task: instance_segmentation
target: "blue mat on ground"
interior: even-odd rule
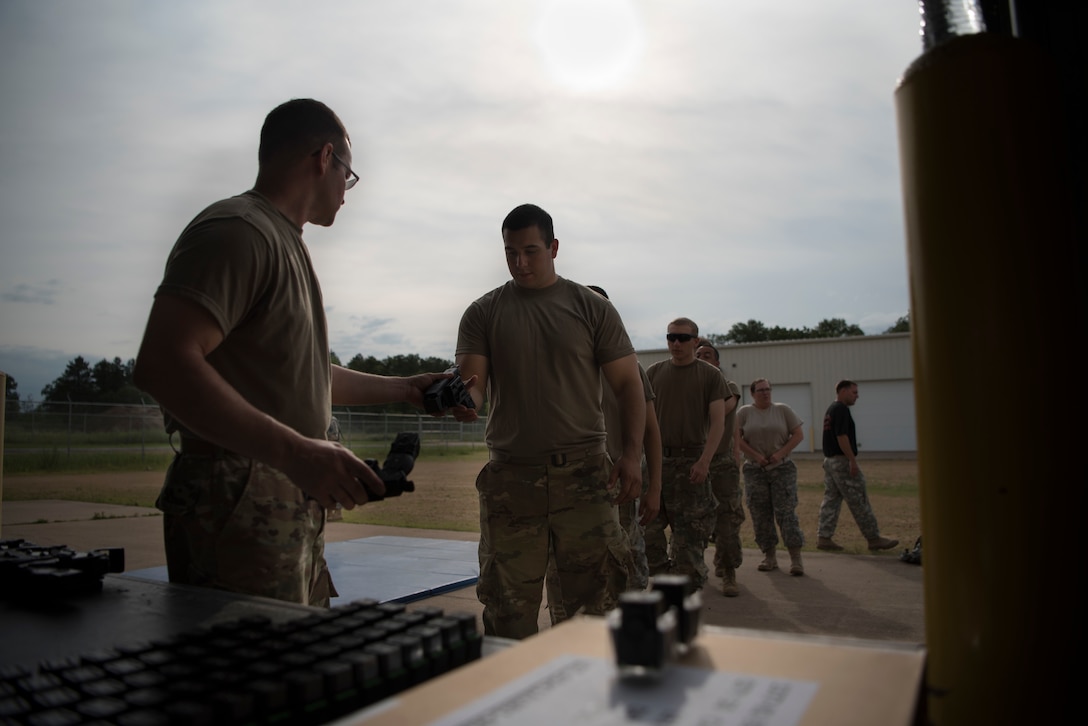
[[[453,540],[388,536],[377,536],[326,544],[325,555],[339,596],[331,599],[333,606],[365,598],[386,602],[412,602],[475,584],[479,575],[478,542]],[[122,575],[167,582],[166,566],[130,571]]]

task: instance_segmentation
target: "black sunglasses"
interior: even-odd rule
[[[681,333],[668,333],[666,336],[668,342],[680,342],[685,343],[697,337],[696,335]]]

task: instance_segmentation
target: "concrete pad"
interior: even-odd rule
[[[740,597],[726,598],[720,592],[720,580],[712,575],[703,591],[702,622],[713,625],[759,630],[921,643],[925,640],[923,567],[899,561],[899,549],[880,554],[862,555],[805,551],[805,576],[792,578],[784,569],[764,574],[756,569],[762,553],[745,549],[745,562],[737,571]],[[127,571],[165,565],[161,520],[154,509],[73,502],[36,502],[4,502],[2,539],[21,538],[39,545],[63,544],[78,551],[107,547],[124,547]],[[414,529],[330,522],[326,531],[327,543],[379,536],[422,538],[478,542],[478,533]],[[430,597],[415,604],[439,607],[447,611],[483,613],[472,586]],[[538,621],[542,629],[550,626],[546,604],[542,604]],[[713,548],[707,548],[707,561],[712,573]],[[779,561],[789,561],[783,550]],[[130,515],[122,518],[108,518],[123,513]]]

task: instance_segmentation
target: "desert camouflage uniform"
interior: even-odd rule
[[[717,501],[713,493],[711,475],[701,484],[690,482],[690,472],[698,457],[693,456],[663,457],[662,466],[662,482],[661,511],[657,518],[647,526],[645,534],[647,559],[651,575],[669,573],[689,575],[695,588],[704,587],[708,574],[705,559],[705,546],[714,530]],[[667,525],[672,532],[667,547],[664,530]]]
[[[311,605],[328,607],[331,596],[336,596],[323,553],[325,512],[317,502],[308,498],[284,474],[257,461],[225,452],[219,455],[178,454],[170,466],[156,506],[164,512],[164,530],[170,581],[262,596]]]
[[[837,526],[842,501],[845,500],[864,537],[869,541],[880,537],[879,527],[867,496],[866,481],[863,473],[859,471],[856,477],[850,477],[850,463],[845,455],[824,458],[823,467],[825,474],[825,494],[819,511],[818,528],[818,536],[830,539],[834,533]]]
[[[553,555],[558,566],[555,589],[549,590],[549,610],[553,625],[577,614],[604,615],[616,606],[619,593],[625,589],[630,552],[607,483],[612,461],[603,452],[561,465],[517,465],[490,460],[477,477],[481,519],[480,566],[477,595],[484,607],[483,618],[485,633],[520,639],[536,633],[548,556]]]
[[[726,567],[739,568],[743,560],[740,536],[740,529],[745,519],[739,470],[734,456],[719,453],[713,457],[709,470],[714,495],[719,504],[716,512],[715,535],[715,553],[714,557],[715,573],[718,577],[724,577]]]
[[[657,517],[644,528],[644,543],[647,560],[648,571],[651,576],[662,574],[669,574],[671,570],[668,549],[668,541],[665,531],[667,524],[663,492],[661,503],[661,508]]]
[[[746,501],[751,514],[757,545],[762,552],[775,549],[779,541],[774,525],[776,521],[786,548],[799,548],[804,546],[804,538],[796,513],[798,500],[797,489],[797,470],[793,461],[787,459],[777,466],[766,470],[754,463],[746,461],[743,468]]]

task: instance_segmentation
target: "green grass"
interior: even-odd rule
[[[75,451],[70,454],[64,449],[54,449],[25,453],[5,453],[3,467],[4,473],[8,475],[23,474],[87,474],[109,472],[144,471],[164,471],[173,457],[173,453],[163,452],[159,449],[142,453],[138,449],[132,452],[111,450],[107,451]]]
[[[3,473],[11,475],[55,474],[88,474],[110,472],[150,471],[165,471],[174,456],[173,451],[161,445],[143,450],[139,444],[126,447],[114,445],[98,450],[82,443],[79,448],[69,453],[66,447],[56,447],[29,452],[5,451],[3,463]],[[471,457],[486,449],[482,442],[423,441],[419,460]],[[361,458],[377,460],[381,465],[388,453],[390,441],[384,440],[352,442],[351,450]]]

